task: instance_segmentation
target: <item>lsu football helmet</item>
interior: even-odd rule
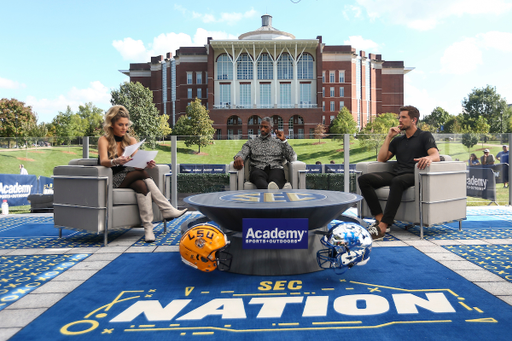
[[[180,240],[179,249],[182,261],[188,265],[204,272],[210,272],[216,269],[223,271],[229,270],[231,263],[232,255],[223,250],[228,246],[229,242],[225,233],[219,228],[211,224],[203,223],[192,227],[185,232]]]
[[[332,223],[332,227],[327,234],[321,238],[321,243],[328,248],[317,251],[317,261],[319,266],[324,269],[333,269],[337,274],[341,274],[355,265],[365,265],[369,260],[372,247],[372,239],[367,230],[358,224],[350,222],[346,222],[334,220]]]

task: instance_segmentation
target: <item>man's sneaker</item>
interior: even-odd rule
[[[386,233],[390,233],[391,232],[391,228],[389,227],[392,225],[388,225],[388,227],[386,229]],[[380,221],[374,220],[376,221],[372,224],[378,226],[379,222]]]
[[[283,187],[283,189],[292,189],[292,188],[291,184],[287,182]]]
[[[378,223],[376,220],[376,222],[369,226],[367,229],[372,238],[372,240],[378,240],[382,239],[385,235],[385,233],[382,233],[379,227],[378,228]]]
[[[277,190],[279,189],[278,185],[274,182],[273,181],[268,184],[268,189],[273,190]]]

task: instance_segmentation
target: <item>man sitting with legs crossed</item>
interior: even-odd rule
[[[433,162],[440,161],[438,149],[431,133],[417,128],[417,124],[420,116],[418,109],[412,106],[403,106],[400,110],[398,127],[391,127],[379,152],[377,158],[378,162],[385,162],[395,156],[397,161],[391,172],[378,172],[365,174],[359,177],[358,181],[361,192],[376,220],[368,229],[374,240],[383,238],[388,227],[393,224],[395,216],[400,204],[403,192],[408,188],[414,185],[414,166],[423,169]],[[375,189],[384,186],[390,186],[389,196],[383,213]],[[403,130],[403,135],[397,136]]]
[[[276,139],[271,135],[272,129],[271,118],[266,117],[262,119],[260,126],[260,134],[257,138],[247,141],[242,147],[241,151],[237,153],[234,159],[234,169],[241,170],[244,166],[244,161],[249,156],[250,174],[250,181],[259,189],[282,189],[286,182],[283,166],[286,159],[289,162],[297,160],[296,154],[293,149],[288,143],[284,135],[284,132],[276,129]]]

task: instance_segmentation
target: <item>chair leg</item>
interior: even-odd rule
[[[420,224],[420,239],[424,239],[423,226],[423,224]]]
[[[63,238],[62,237],[62,228],[59,228],[59,239]]]
[[[459,232],[462,232],[462,220],[459,220]]]

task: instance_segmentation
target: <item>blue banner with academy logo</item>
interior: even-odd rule
[[[469,171],[467,174],[467,196],[478,197],[492,201],[496,201],[496,180],[494,172],[492,168],[474,167],[469,167]]]
[[[308,249],[308,219],[304,218],[245,218],[243,221],[243,249]]]
[[[38,188],[37,185],[37,177],[33,175],[0,174],[0,202],[4,202],[2,201],[6,199],[9,206],[14,206],[29,205],[27,198],[30,194],[37,193]]]

